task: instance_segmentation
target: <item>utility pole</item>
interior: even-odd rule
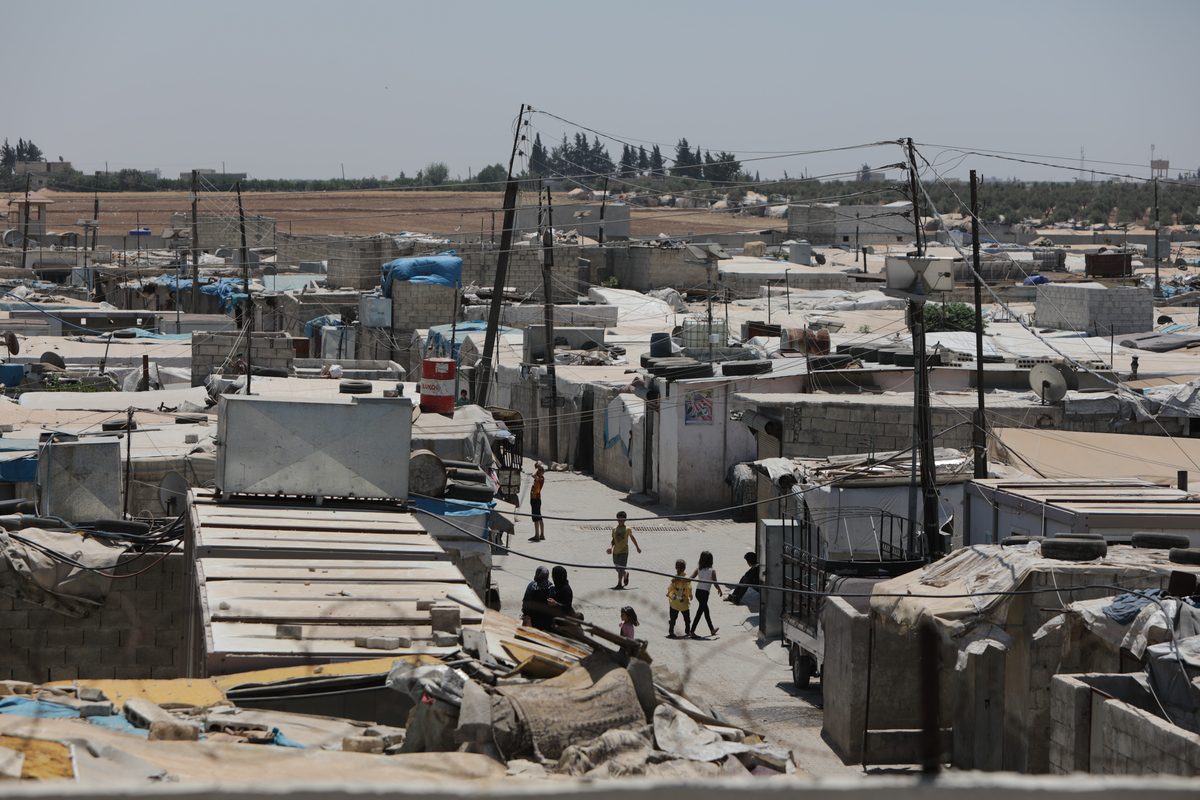
[[[98,191],[94,191],[94,199],[92,220],[97,224],[93,226],[91,233],[91,241],[90,248],[92,252],[94,261],[94,254],[97,242],[98,230],[98,223],[100,212],[100,204],[98,196]]]
[[[604,245],[605,225],[605,214],[609,179],[606,175],[604,182],[602,201],[599,218],[598,243]]]
[[[503,227],[497,261],[483,354],[478,365],[476,403],[481,406],[486,406],[494,359],[504,288],[512,245],[516,203],[518,191],[518,182],[513,173],[515,158],[522,139],[526,105],[521,104],[509,163],[503,203],[504,214]]]
[[[790,316],[790,269],[785,269],[785,295],[787,306],[787,312]]]
[[[975,327],[977,403],[974,424],[974,477],[979,478],[986,478],[988,474],[986,438],[985,395],[983,359],[982,289],[976,170],[972,169],[970,173],[970,188],[972,247],[974,282]]]
[[[253,331],[253,305],[251,301],[249,282],[249,256],[246,237],[245,216],[239,180],[236,186],[241,245],[240,250],[240,255],[242,262],[242,273],[246,298],[244,302],[244,319],[245,341],[244,362],[247,395],[251,394],[251,350]]]
[[[198,170],[193,169],[191,176],[191,239],[192,275],[191,312],[197,313],[199,298],[199,265],[200,243],[198,237],[198,217],[197,213],[198,199]]]
[[[22,259],[21,263],[22,269],[27,269],[27,260],[30,208],[30,194],[31,174],[26,172],[26,179],[24,193],[23,218],[22,243]]]
[[[1158,180],[1156,176],[1153,181],[1154,199],[1154,241],[1153,252],[1155,284],[1155,298],[1161,297],[1160,267],[1159,254],[1159,214],[1158,191]]]
[[[707,288],[706,294],[707,300],[707,316],[708,360],[710,364],[714,362],[713,323],[712,301],[713,287],[712,272],[714,268],[714,257],[710,254],[707,260],[706,268]]]
[[[922,524],[928,556],[931,560],[941,555],[941,545],[938,521],[938,499],[936,485],[936,466],[933,455],[933,438],[928,377],[928,364],[925,333],[924,300],[910,300],[908,308],[914,351],[914,425],[916,437],[916,449],[912,458],[920,457],[919,466],[920,488],[923,499]],[[909,165],[909,178],[917,259],[924,257],[919,201],[917,169],[913,142],[910,137],[906,143]],[[910,527],[915,521],[915,485],[910,490]]]
[[[552,276],[554,240],[552,220],[552,202],[550,188],[546,187],[547,217],[551,222],[543,231],[542,237],[543,247],[543,261],[542,268],[544,301],[545,361],[550,394],[549,457],[550,463],[558,459],[558,399],[556,377],[554,318],[552,296]]]

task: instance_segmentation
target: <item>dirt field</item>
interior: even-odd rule
[[[501,194],[477,192],[358,192],[274,193],[245,193],[243,199],[247,214],[257,214],[276,218],[278,231],[308,234],[370,234],[405,230],[432,233],[478,232],[481,227],[490,234],[494,212],[497,229],[501,223]],[[634,208],[631,229],[637,236],[678,235],[784,228],[787,221],[694,210]],[[187,192],[156,192],[152,193],[113,193],[100,195],[101,232],[115,232],[145,225],[157,233],[168,226],[172,213],[191,213]],[[54,201],[48,213],[52,230],[72,230],[77,219],[92,217],[93,196],[85,193],[46,192]],[[236,214],[236,201],[231,193],[202,193],[199,205],[200,214]]]

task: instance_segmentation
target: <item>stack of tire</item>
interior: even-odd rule
[[[1041,554],[1047,558],[1068,561],[1090,561],[1104,557],[1107,553],[1108,545],[1104,537],[1098,534],[1079,533],[1075,534],[1059,534],[1041,541]],[[1173,563],[1200,565],[1200,548],[1190,547],[1191,541],[1186,535],[1154,533],[1136,533],[1131,537],[1130,544],[1137,549],[1167,550],[1169,559]],[[1032,539],[1014,536],[1003,540],[1002,545],[1024,544]]]
[[[487,502],[494,499],[497,487],[479,466],[471,462],[442,459],[431,451],[420,449],[412,452],[410,457],[409,474],[410,491],[417,496],[476,502]]]
[[[663,357],[643,356],[641,360],[642,365],[653,375],[669,380],[712,377],[714,373],[712,364],[691,358],[678,356]]]

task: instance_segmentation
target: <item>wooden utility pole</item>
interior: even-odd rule
[[[22,241],[22,259],[21,263],[22,269],[27,269],[27,259],[29,228],[30,206],[30,195],[31,175],[27,172],[24,193],[23,218]]]
[[[92,220],[96,223],[92,228],[91,233],[91,241],[90,248],[93,254],[94,261],[94,252],[96,247],[98,234],[98,224],[100,213],[100,204],[97,190],[94,194],[94,199]]]
[[[598,244],[603,245],[605,233],[605,216],[607,196],[608,192],[609,179],[606,175],[604,182],[602,201],[599,218],[598,240]]]
[[[974,478],[984,478],[988,476],[985,407],[985,394],[983,360],[982,288],[977,187],[977,174],[973,168],[970,172],[970,186],[972,253],[974,280],[975,336],[976,354],[976,363],[975,376],[977,387],[977,405],[974,422]]]
[[[554,317],[552,286],[552,275],[554,243],[551,190],[546,187],[547,217],[551,222],[542,232],[543,253],[542,274],[543,278],[545,343],[545,358],[547,381],[549,385],[550,416],[549,433],[549,459],[552,464],[558,457],[558,400],[556,376]]]
[[[913,454],[914,461],[919,456],[920,491],[923,498],[922,525],[929,559],[940,557],[942,549],[938,519],[938,498],[936,484],[936,466],[933,454],[933,437],[928,377],[928,369],[923,300],[910,300],[908,306],[914,353],[914,421],[916,448]],[[924,258],[918,190],[918,176],[913,142],[910,137],[906,143],[909,165],[909,179],[917,258]],[[912,486],[910,504],[910,526],[915,520],[915,486]]]
[[[476,404],[486,407],[487,403],[493,366],[507,271],[512,244],[518,186],[518,182],[513,173],[516,155],[522,139],[526,105],[522,104],[519,113],[509,163],[503,203],[504,214],[502,231],[497,261],[483,354],[477,367],[476,384]]]
[[[245,339],[244,362],[247,395],[251,394],[251,351],[253,331],[253,306],[251,299],[249,280],[249,256],[246,233],[245,216],[239,180],[236,186],[240,233],[240,255],[242,262],[242,273],[246,298],[244,302],[243,322]]]
[[[191,243],[192,267],[192,278],[191,309],[192,313],[197,313],[199,298],[199,263],[200,245],[198,237],[198,218],[197,214],[198,196],[198,170],[193,168],[191,178]]]
[[[1159,254],[1159,214],[1158,191],[1158,180],[1156,177],[1153,182],[1154,198],[1154,241],[1153,252],[1154,266],[1155,298],[1161,297],[1160,267]]]

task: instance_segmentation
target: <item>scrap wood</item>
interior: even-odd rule
[[[503,639],[500,643],[510,657],[517,663],[519,669],[521,664],[535,659],[540,659],[549,664],[561,665],[562,669],[554,674],[559,674],[569,668],[573,662],[553,653],[549,652],[542,648],[534,648],[525,643],[513,640]]]
[[[162,706],[210,706],[226,701],[225,695],[215,679],[191,678],[174,679],[87,679],[56,681],[45,685],[52,687],[76,687],[98,689],[118,709],[122,709],[125,701],[134,698],[141,698]]]
[[[518,674],[524,677],[534,679],[544,679],[554,677],[566,671],[569,667],[565,662],[536,653],[532,653],[521,661],[515,668],[506,673],[503,677],[511,677]]]

